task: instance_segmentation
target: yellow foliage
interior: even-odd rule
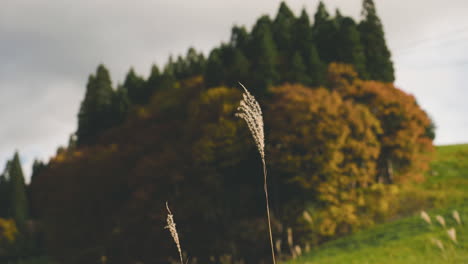
[[[0,218],[0,241],[6,241],[10,243],[14,241],[18,232],[16,225],[13,219],[8,219]]]

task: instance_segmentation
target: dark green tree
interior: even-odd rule
[[[286,77],[287,82],[294,83],[310,84],[311,82],[310,78],[307,74],[307,69],[302,58],[302,57],[299,52],[295,52],[292,58],[289,70]]]
[[[205,66],[205,58],[202,52],[198,53],[193,47],[190,47],[186,54],[185,61],[187,65],[187,77],[192,77],[194,76],[203,74]]]
[[[161,82],[161,74],[159,69],[157,65],[155,64],[153,64],[148,78],[146,81],[146,90],[148,93],[148,97],[152,97],[150,96],[159,89]]]
[[[252,36],[251,40],[250,51],[252,58],[252,67],[251,72],[255,73],[251,76],[253,80],[251,86],[254,93],[255,94],[260,96],[266,94],[268,87],[278,83],[280,77],[277,71],[278,52],[273,39],[271,31],[271,19],[267,16],[262,16],[257,22],[252,31]]]
[[[341,47],[337,50],[338,52],[338,57],[337,61],[342,62],[353,65],[356,70],[362,78],[367,78],[366,66],[366,62],[365,58],[364,49],[362,45],[359,31],[356,24],[352,18],[348,17],[344,17],[338,14],[336,18],[339,24],[338,41]]]
[[[0,218],[6,218],[10,217],[9,212],[10,214],[10,189],[9,178],[7,178],[9,165],[9,160],[6,164],[4,171],[0,176]]]
[[[272,31],[275,44],[279,52],[282,53],[291,54],[293,46],[293,35],[294,31],[293,30],[295,23],[296,19],[293,13],[290,9],[285,2],[281,2],[277,15],[272,25]]]
[[[122,123],[125,119],[131,104],[128,96],[126,87],[122,86],[123,85],[118,85],[117,89],[114,94],[112,100],[112,104],[111,109],[112,113],[113,125],[118,125]]]
[[[367,77],[372,80],[377,80],[385,82],[393,82],[395,78],[393,64],[391,60],[391,54],[386,44],[383,27],[380,19],[377,14],[373,0],[364,0],[362,12],[363,19],[360,23],[358,28],[360,32],[361,41],[364,49],[366,64]]]
[[[320,59],[315,43],[313,39],[312,29],[309,18],[307,12],[303,9],[300,16],[296,21],[294,38],[295,49],[299,52],[302,57],[302,61],[306,67],[306,73],[308,78],[304,79],[302,83],[306,85],[314,86],[318,86],[323,84],[325,73],[326,68]]]
[[[12,217],[20,228],[24,228],[27,221],[29,217],[29,210],[25,181],[19,157],[18,152],[15,152],[13,159],[7,164],[7,177],[9,178],[10,208],[10,217]]]
[[[113,93],[110,75],[105,66],[101,64],[97,67],[96,75],[90,75],[88,81],[85,97],[81,104],[78,116],[77,145],[79,145],[92,143],[96,138],[97,135],[109,127],[111,123],[109,119],[110,108],[112,101]]]
[[[231,31],[230,45],[241,50],[244,54],[246,52],[248,48],[249,38],[250,38],[249,34],[244,26],[234,26]]]
[[[126,89],[128,94],[128,97],[133,104],[146,104],[148,101],[148,92],[146,91],[147,87],[145,84],[145,81],[143,77],[137,75],[132,67],[127,74],[123,85]]]
[[[231,54],[232,52],[230,63],[228,66],[226,80],[228,86],[234,86],[238,85],[238,82],[244,83],[248,80],[249,76],[250,62],[239,48],[231,47]]]
[[[225,71],[222,59],[221,53],[221,49],[220,48],[216,48],[211,51],[211,52],[208,58],[205,70],[204,77],[205,83],[207,87],[212,87],[220,85],[224,83],[225,77]]]
[[[333,62],[337,60],[337,51],[339,47],[339,43],[337,41],[338,30],[338,26],[336,20],[330,17],[330,15],[326,9],[325,5],[321,0],[314,16],[314,23],[312,27],[313,38],[315,42],[320,58],[323,62],[328,63]]]

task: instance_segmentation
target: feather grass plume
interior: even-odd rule
[[[431,219],[429,215],[424,211],[421,211],[421,217],[423,220],[429,224],[431,224]]]
[[[169,229],[169,230],[174,241],[176,245],[178,250],[181,263],[182,264],[183,264],[182,250],[181,249],[179,237],[177,232],[176,225],[174,221],[173,215],[169,208],[167,201],[166,203],[166,207],[168,211],[167,219],[167,226],[164,228]]]
[[[268,226],[270,242],[273,263],[276,264],[275,256],[272,233],[271,224],[268,193],[267,182],[267,172],[266,168],[265,155],[264,130],[263,115],[259,104],[256,100],[243,85],[239,83],[242,87],[244,89],[243,98],[240,103],[236,116],[241,118],[245,120],[252,135],[261,157],[263,166],[264,178],[264,189],[266,201],[266,207],[268,222]]]
[[[440,225],[445,228],[446,227],[446,223],[444,218],[440,215],[436,215],[436,219],[438,223],[439,222]]]
[[[461,219],[459,214],[458,211],[454,210],[452,213],[453,218],[454,218],[459,225],[461,225]]]
[[[447,230],[447,233],[450,239],[455,243],[457,243],[456,232],[455,228],[449,228],[451,229]]]

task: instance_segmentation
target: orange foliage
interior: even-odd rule
[[[431,139],[426,136],[426,129],[430,126],[431,121],[426,113],[419,106],[414,97],[397,88],[393,84],[373,81],[364,81],[357,79],[352,67],[339,64],[330,64],[328,74],[330,89],[338,91],[345,98],[366,106],[380,122],[383,132],[379,137],[381,145],[381,153],[379,159],[379,170],[378,181],[387,183],[411,181],[423,181],[423,173],[427,170],[433,148]]]

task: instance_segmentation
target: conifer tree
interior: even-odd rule
[[[272,25],[272,32],[275,43],[277,48],[280,53],[291,54],[293,43],[293,30],[296,18],[293,13],[286,4],[285,2],[281,2],[277,15]]]
[[[250,87],[255,87],[254,93],[259,96],[264,95],[269,87],[277,83],[279,79],[279,75],[276,68],[278,52],[272,37],[271,28],[271,19],[267,16],[262,16],[257,22],[252,31],[251,53],[253,54],[252,71],[255,72],[253,79],[253,85]]]
[[[190,77],[203,74],[205,66],[205,59],[202,53],[199,53],[192,47],[191,46],[187,52],[185,59],[187,66],[187,77]]]
[[[77,145],[79,145],[91,143],[99,133],[108,128],[111,122],[109,121],[110,105],[111,107],[113,93],[111,81],[109,73],[105,66],[101,64],[97,67],[96,75],[90,75],[88,81],[85,97],[81,104],[78,116]]]
[[[361,40],[364,50],[366,62],[366,70],[368,74],[368,78],[372,80],[377,80],[387,82],[394,82],[394,71],[393,64],[391,60],[391,54],[386,44],[383,28],[381,21],[377,14],[373,0],[363,0],[363,6],[362,13],[363,19],[359,25],[359,28]]]
[[[151,70],[148,78],[146,81],[146,85],[145,83],[147,94],[148,92],[148,97],[152,97],[151,96],[155,91],[157,91],[160,85],[161,79],[161,74],[159,69],[157,65],[155,64],[153,64],[151,68]]]
[[[287,75],[287,82],[293,83],[297,83],[308,84],[311,82],[309,77],[306,73],[307,69],[302,58],[302,57],[299,52],[295,52],[292,58],[291,62],[291,66]]]
[[[338,51],[338,57],[337,61],[353,65],[356,70],[362,78],[366,78],[367,76],[365,58],[364,49],[362,45],[359,31],[356,24],[352,18],[348,17],[344,17],[338,14],[336,17],[337,22],[339,23],[339,27],[338,40],[340,47],[337,51]]]
[[[318,52],[320,56],[320,59],[326,63],[329,63],[337,60],[337,52],[339,43],[337,42],[338,26],[335,20],[330,17],[330,15],[326,9],[325,5],[321,0],[314,16],[314,23],[312,29],[313,37],[315,41]]]
[[[7,168],[9,180],[10,206],[10,215],[15,221],[20,228],[24,228],[29,216],[29,209],[24,176],[22,170],[18,152],[15,152],[13,159],[9,162]]]
[[[146,87],[144,79],[136,74],[133,68],[131,68],[127,74],[123,86],[126,88],[130,101],[135,104],[143,104],[147,103],[148,99],[148,94],[146,91],[147,85]]]
[[[248,47],[249,38],[249,34],[244,26],[234,26],[231,31],[231,35],[230,42],[231,46],[232,46],[239,49],[244,53],[247,51]]]
[[[117,89],[114,94],[112,100],[112,107],[111,105],[112,117],[113,125],[117,125],[122,123],[125,119],[127,113],[130,107],[130,100],[127,93],[127,89],[123,86],[122,85],[118,85]]]
[[[222,84],[225,77],[224,71],[224,67],[221,56],[221,52],[220,48],[217,48],[212,50],[207,61],[204,77],[205,83],[208,87],[213,87]]]
[[[9,165],[9,160],[6,164],[4,172],[0,175],[0,218],[7,218],[9,217],[10,209],[10,196],[9,179],[7,178]]]
[[[238,82],[245,83],[249,76],[249,71],[250,65],[249,61],[240,49],[232,47],[232,56],[226,77],[227,85],[234,86],[238,85]]]
[[[296,21],[294,38],[295,48],[299,52],[302,57],[302,60],[306,68],[306,72],[307,76],[306,82],[302,82],[303,84],[313,86],[318,86],[323,83],[326,68],[320,59],[315,43],[313,39],[312,28],[310,24],[310,20],[307,12],[303,9],[300,16]]]

